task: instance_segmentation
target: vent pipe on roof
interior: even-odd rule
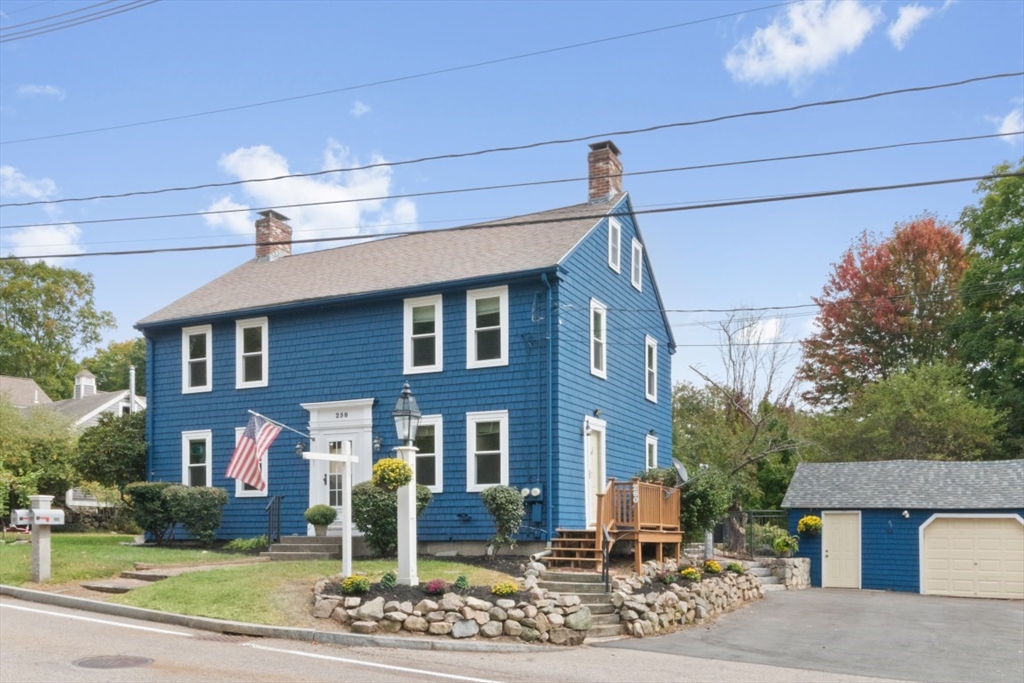
[[[262,217],[255,222],[256,236],[256,259],[262,261],[272,261],[282,256],[292,255],[292,228],[287,222],[289,218],[273,210],[266,210],[258,213]]]
[[[136,377],[136,369],[134,365],[129,365],[129,413],[136,413],[136,393],[135,389]]]
[[[591,151],[588,156],[588,163],[589,191],[588,198],[590,202],[601,202],[622,192],[622,177],[623,167],[619,157],[621,152],[611,140],[589,144]]]

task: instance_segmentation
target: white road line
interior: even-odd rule
[[[299,656],[376,668],[384,669],[406,673],[412,673],[474,683],[499,683],[498,681],[441,673],[427,670],[410,668],[398,666],[367,662],[358,660],[325,655],[300,651],[282,649],[258,645],[251,643],[246,643],[242,646],[260,650],[281,653],[293,654]]]
[[[119,627],[170,635],[189,637],[195,637],[190,633],[180,632],[117,622],[42,610],[14,605],[0,603],[0,608],[13,609],[41,614],[68,619],[115,626]]]

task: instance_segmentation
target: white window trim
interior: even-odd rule
[[[608,336],[608,323],[607,306],[601,303],[595,299],[591,299],[590,304],[589,325],[590,329],[588,341],[589,342],[590,370],[591,374],[603,379],[607,379]],[[594,352],[595,331],[594,326],[594,315],[595,311],[600,311],[602,316],[603,324],[603,336],[601,339],[601,364],[599,369],[595,362],[596,358]]]
[[[212,360],[213,354],[212,331],[212,324],[182,328],[182,393],[186,394],[212,391]],[[189,353],[189,337],[196,334],[205,334],[207,339],[206,348],[207,356],[205,360],[207,384],[193,387],[189,385],[190,372]]]
[[[651,435],[646,435],[645,440],[645,469],[649,470],[658,468],[658,437]],[[652,464],[648,455],[652,445],[654,450],[654,462]]]
[[[182,448],[181,452],[182,460],[182,476],[181,481],[183,485],[190,486],[189,467],[189,442],[193,440],[204,439],[206,446],[206,481],[205,486],[209,487],[212,486],[213,461],[212,448],[212,431],[208,429],[206,430],[200,430],[184,431],[181,433],[182,439]]]
[[[256,388],[268,386],[269,352],[268,320],[266,317],[236,320],[236,329],[235,333],[236,347],[236,389]],[[244,329],[260,326],[262,345],[262,379],[258,381],[247,382],[243,381],[244,375]]]
[[[508,313],[508,286],[503,286],[467,291],[466,308],[467,334],[467,369],[472,369],[505,366],[509,364],[508,344],[509,328],[510,323]],[[489,298],[499,296],[499,312],[501,321],[500,334],[501,354],[499,358],[481,361],[476,360],[476,325],[475,304],[478,299]]]
[[[508,467],[509,454],[508,443],[509,436],[508,423],[508,410],[492,411],[466,413],[466,449],[467,493],[481,492],[495,485],[508,486]],[[492,422],[497,420],[501,424],[500,447],[500,460],[501,474],[499,483],[482,485],[476,483],[475,434],[475,425],[479,422]]]
[[[616,218],[609,218],[608,225],[608,265],[614,272],[619,273],[621,270],[621,224]]]
[[[261,470],[265,485],[264,490],[252,489],[246,489],[244,483],[239,479],[235,479],[235,498],[250,498],[267,497],[269,489],[269,478],[268,474],[269,464],[269,449],[261,456]],[[235,445],[236,447],[246,427],[236,427],[235,432]]]
[[[436,485],[426,487],[433,493],[443,493],[443,415],[425,415],[421,417],[420,426],[431,425],[435,427],[435,477]]]
[[[643,248],[639,241],[632,238],[631,261],[631,285],[638,291],[642,291],[643,257]]]
[[[644,373],[645,395],[647,399],[652,402],[657,403],[658,395],[658,341],[648,335],[645,337],[644,360]],[[648,357],[650,349],[653,349],[653,368],[648,366]],[[650,374],[653,370],[653,387],[650,379]]]
[[[441,294],[429,296],[409,299],[404,300],[404,324],[403,339],[404,374],[417,374],[443,371],[443,298]],[[417,307],[431,306],[435,308],[435,363],[427,366],[413,366],[413,309]]]

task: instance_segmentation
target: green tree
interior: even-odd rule
[[[966,377],[961,368],[945,363],[918,366],[866,387],[855,395],[848,409],[818,417],[815,432],[827,459],[846,461],[913,459],[956,460],[977,460],[991,458],[999,454],[999,437],[1004,427],[1002,414],[971,397]]]
[[[30,263],[19,260],[0,260],[0,374],[33,379],[54,399],[71,397],[73,391],[74,377],[79,368],[76,355],[100,341],[102,329],[113,327],[114,319],[112,313],[96,310],[94,302],[94,286],[91,274],[48,265],[42,262]]]
[[[680,486],[681,498],[681,524],[685,537],[694,542],[702,538],[704,532],[712,528],[725,514],[729,508],[732,495],[728,480],[723,474],[709,468],[700,470],[686,482]]]
[[[96,376],[96,383],[98,391],[117,391],[129,388],[129,366],[135,365],[136,371],[135,393],[140,396],[145,396],[146,348],[146,340],[142,336],[125,342],[112,342],[104,349],[97,349],[92,356],[82,361],[82,365]]]
[[[60,496],[77,483],[77,474],[73,467],[75,436],[70,419],[43,408],[33,408],[23,412],[15,407],[4,397],[0,395],[0,485],[4,486],[0,494],[0,514],[6,515],[10,509],[29,506],[28,496],[38,494]]]
[[[968,371],[973,387],[1007,413],[1007,427],[1003,447],[1005,457],[1020,457],[1024,452],[1024,157],[1015,169],[1006,163],[993,169],[994,174],[1018,174],[979,183],[976,192],[983,195],[978,204],[964,208],[959,221],[959,228],[969,236],[970,264],[963,278],[960,290],[963,312],[955,324],[960,358]]]
[[[88,428],[79,436],[75,466],[82,478],[104,486],[117,488],[123,497],[126,486],[130,483],[145,480],[147,447],[145,428],[145,410],[136,413],[120,416],[107,413],[100,416],[97,425]]]

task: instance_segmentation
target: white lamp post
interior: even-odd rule
[[[409,465],[412,471],[412,478],[409,484],[401,487],[397,490],[398,526],[398,584],[414,586],[419,584],[417,569],[416,449],[413,445],[421,416],[415,399],[412,395],[407,381],[392,413],[400,446],[396,447],[399,457]]]

